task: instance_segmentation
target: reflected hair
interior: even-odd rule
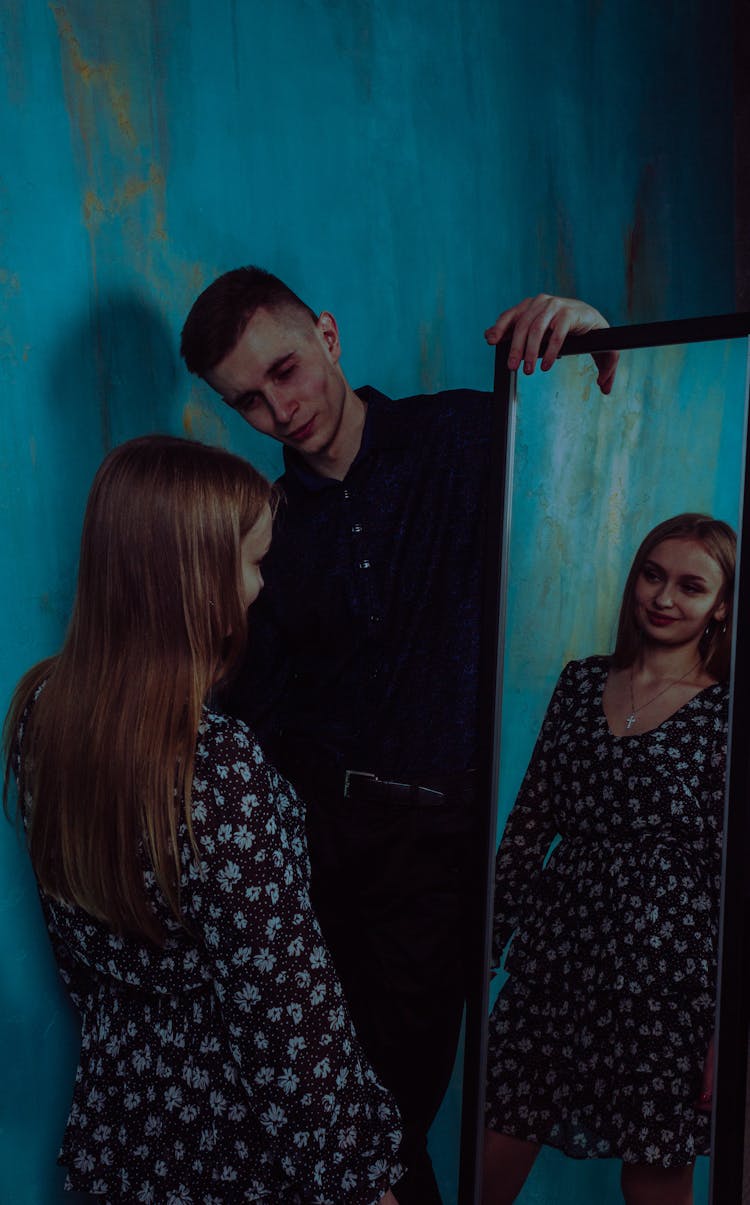
[[[620,611],[616,643],[610,662],[616,668],[626,668],[633,664],[637,657],[642,644],[642,633],[635,619],[635,587],[645,563],[658,544],[671,539],[690,539],[700,543],[721,569],[723,580],[717,603],[724,602],[727,609],[727,619],[719,623],[711,619],[699,645],[702,669],[720,682],[728,681],[730,674],[733,600],[736,557],[736,534],[727,523],[699,513],[683,513],[660,523],[647,534],[637,551],[626,582]]]
[[[169,436],[145,436],[116,447],[103,462],[92,484],[84,517],[76,597],[61,653],[34,666],[18,683],[5,724],[5,810],[9,814],[9,775],[20,768],[18,809],[25,824],[30,855],[40,885],[50,896],[81,907],[119,933],[136,932],[160,944],[165,934],[147,898],[144,871],[153,870],[173,917],[180,921],[178,828],[183,817],[192,845],[191,790],[201,709],[212,687],[231,676],[241,660],[246,643],[247,617],[242,602],[241,541],[275,499],[275,488],[246,461],[219,448]]]
[[[231,270],[220,276],[200,294],[192,306],[182,330],[180,351],[189,371],[203,377],[220,363],[234,348],[257,309],[262,308],[274,312],[282,310],[307,323],[317,323],[317,315],[280,279],[264,269],[254,266],[248,266]]]

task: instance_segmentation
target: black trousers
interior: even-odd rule
[[[402,1159],[408,1170],[394,1190],[400,1205],[442,1205],[426,1145],[427,1133],[445,1093],[454,1062],[465,996],[465,975],[467,874],[471,837],[467,806],[420,807],[338,799],[308,803],[308,836],[312,867],[312,900],[346,994],[356,1031],[376,1072],[398,1101],[404,1124]]]

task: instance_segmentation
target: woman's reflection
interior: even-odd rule
[[[513,931],[518,929],[506,962],[512,976],[496,1002],[490,1022],[484,1205],[515,1201],[543,1143],[574,1158],[621,1158],[623,1199],[634,1205],[685,1205],[692,1200],[693,1161],[709,1149],[713,1043],[735,536],[729,525],[702,515],[684,513],[655,527],[640,545],[624,589],[615,652],[568,663],[557,684],[526,775],[498,850],[494,942],[497,961]]]

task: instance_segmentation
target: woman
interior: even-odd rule
[[[243,1201],[394,1204],[389,1185],[399,1177],[397,1109],[364,1058],[310,904],[303,810],[292,788],[267,763],[247,727],[213,712],[208,698],[239,662],[246,636],[247,610],[262,588],[261,562],[270,542],[274,490],[247,463],[222,450],[166,436],[149,436],[123,444],[107,457],[94,480],[84,520],[77,596],[62,652],[29,671],[18,686],[6,725],[7,764],[19,781],[19,804],[55,957],[82,1019],[81,1057],[59,1161],[68,1169],[66,1185],[108,1202],[221,1205]]]
[[[497,858],[495,944],[498,959],[513,931],[518,928],[506,962],[510,977],[491,1017],[484,1186],[484,1205],[500,1205],[515,1200],[543,1143],[576,1157],[617,1157],[623,1161],[621,1186],[627,1205],[685,1205],[692,1201],[693,1160],[709,1151],[710,1101],[735,541],[731,527],[702,515],[684,513],[653,528],[640,546],[626,582],[614,655],[569,663],[558,682],[518,798],[508,820]],[[556,835],[562,838],[542,866]]]

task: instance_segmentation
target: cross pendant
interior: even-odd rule
[[[636,721],[636,713],[631,713],[626,719],[626,728],[629,730]]]

